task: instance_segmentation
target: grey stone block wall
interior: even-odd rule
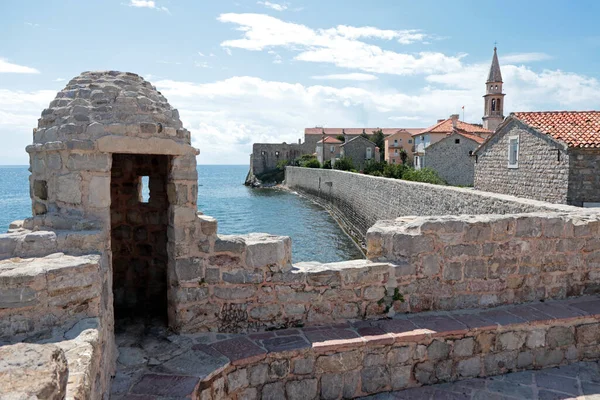
[[[291,161],[305,154],[310,154],[312,153],[307,151],[307,147],[303,144],[269,144],[257,143],[253,145],[253,150],[251,158],[251,171],[255,176],[276,168],[278,161],[285,160]],[[314,147],[312,152],[314,152]]]
[[[434,169],[449,185],[462,186],[473,186],[474,180],[474,157],[470,156],[470,152],[474,151],[478,147],[478,143],[472,140],[457,134],[452,134],[446,138],[428,147],[424,158],[424,167],[428,167]],[[460,143],[455,143],[457,139]]]
[[[576,206],[582,206],[586,202],[600,202],[600,149],[569,149],[570,154],[569,158],[570,168],[567,199],[567,203]]]
[[[324,170],[295,167],[287,167],[285,183],[288,187],[317,198],[335,209],[337,215],[358,232],[365,236],[367,231],[377,220],[392,219],[402,216],[432,216],[474,214],[507,214],[557,210],[572,211],[572,207],[562,206],[526,199],[468,189],[376,177],[355,173],[333,170]]]
[[[512,121],[502,128],[478,154],[475,166],[475,174],[474,185],[476,189],[485,191],[501,193],[555,203],[567,204],[570,158],[566,150],[546,136],[539,133],[516,121]],[[508,168],[508,136],[519,135],[519,151],[518,168]]]

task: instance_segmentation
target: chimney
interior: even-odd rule
[[[446,119],[438,119],[437,122],[438,123],[442,122]]]
[[[301,138],[299,138],[298,141],[298,145],[301,145]]]
[[[449,117],[452,119],[452,127],[455,128],[457,127],[457,123],[459,116],[459,114],[453,114]]]

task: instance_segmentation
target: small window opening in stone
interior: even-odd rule
[[[144,176],[140,177],[140,202],[144,203],[148,203],[150,199],[149,178],[149,176]]]
[[[279,151],[276,151],[275,154],[278,158],[279,155]]]
[[[34,193],[35,197],[36,197],[41,200],[47,200],[48,195],[47,192],[47,182],[44,180],[35,180],[33,185]]]
[[[455,144],[460,144],[460,139],[456,138],[458,139],[455,139]]]

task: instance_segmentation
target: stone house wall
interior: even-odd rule
[[[352,159],[355,168],[359,171],[363,170],[366,162],[366,152],[367,148],[371,148],[372,160],[379,161],[379,153],[375,153],[376,145],[372,142],[359,136],[353,140],[348,139],[342,146],[342,154],[344,157],[348,157]]]
[[[478,190],[501,193],[555,203],[568,204],[569,169],[572,162],[570,155],[563,146],[558,144],[551,139],[531,129],[519,122],[513,120],[503,127],[477,152],[476,157],[474,187]],[[508,168],[508,146],[509,136],[519,136],[518,168]]]
[[[519,213],[561,209],[567,211],[574,208],[529,200],[466,189],[386,178],[370,176],[351,172],[293,167],[287,167],[285,180],[288,187],[309,196],[331,210],[358,234],[364,236],[369,228],[379,220],[391,219],[402,216],[423,215],[496,214]]]
[[[253,149],[251,157],[251,171],[255,176],[274,169],[277,167],[277,163],[282,160],[291,161],[305,154],[313,154],[315,150],[314,146],[311,151],[305,144],[267,144],[255,143],[253,145]]]
[[[576,206],[583,206],[585,202],[600,203],[600,151],[596,149],[577,149],[571,148],[569,151],[569,169],[567,203]]]
[[[429,146],[424,157],[424,167],[428,167],[434,169],[449,185],[460,186],[473,186],[474,180],[474,158],[470,154],[478,147],[478,143],[473,140],[457,134],[452,134],[444,139]],[[455,143],[458,139],[459,143]]]

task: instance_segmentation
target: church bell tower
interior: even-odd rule
[[[494,52],[492,62],[486,84],[486,93],[484,96],[484,106],[483,127],[494,132],[504,119],[503,108],[504,110],[504,93],[502,93],[502,87],[503,83],[498,59],[496,46],[494,48]]]

